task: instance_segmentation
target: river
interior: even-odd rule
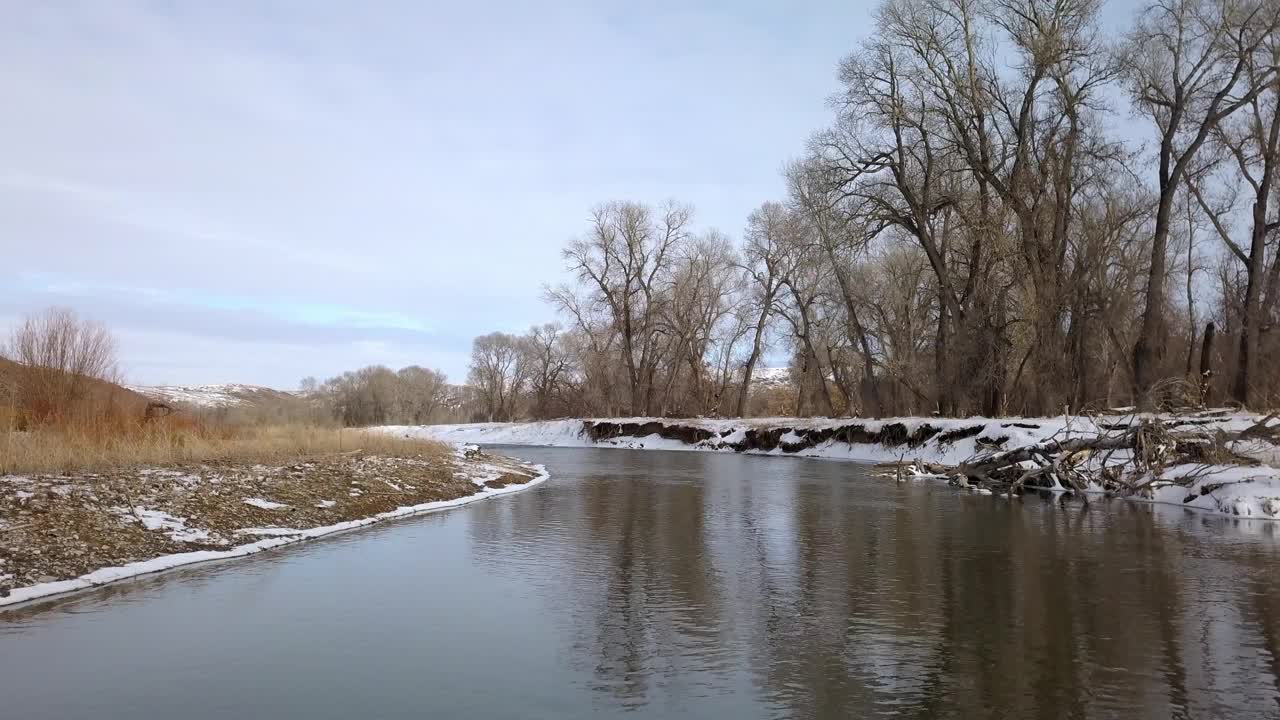
[[[1280,527],[1119,501],[1084,502],[1031,496],[1016,501],[970,494],[928,481],[894,483],[851,463],[690,452],[520,448],[509,452],[548,466],[552,480],[526,492],[238,560],[188,568],[0,614],[0,716],[14,719],[260,718],[915,717],[1280,717]]]

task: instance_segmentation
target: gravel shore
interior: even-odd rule
[[[353,453],[305,458],[286,465],[237,464],[233,462],[213,462],[62,475],[0,476],[0,599],[17,589],[80,577],[99,569],[122,566],[164,556],[203,550],[225,551],[269,537],[300,535],[305,531],[373,517],[403,508],[467,497],[489,489],[527,483],[538,475],[537,469],[514,460],[442,444],[437,451],[402,457]]]

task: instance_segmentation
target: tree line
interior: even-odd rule
[[[304,378],[300,384],[301,395],[323,415],[329,416],[346,426],[397,425],[417,425],[463,419],[457,414],[462,404],[457,388],[450,386],[443,372],[414,365],[395,370],[378,364],[340,374],[321,382],[313,377]]]
[[[562,323],[538,327],[522,338],[497,333],[476,339],[469,382],[484,399],[482,415],[495,419],[581,414],[753,414],[752,375],[771,351],[788,356],[795,389],[786,411],[801,414],[1041,414],[1134,404],[1148,407],[1230,401],[1259,408],[1280,403],[1280,212],[1280,3],[1275,0],[1165,0],[1147,5],[1120,34],[1105,28],[1097,0],[885,0],[876,11],[876,30],[841,63],[831,125],[811,138],[804,155],[785,167],[787,194],[752,211],[737,244],[715,230],[696,228],[688,205],[612,202],[596,207],[586,231],[561,253],[574,282],[545,290]]]

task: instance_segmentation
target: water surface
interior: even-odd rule
[[[1280,527],[1158,507],[1029,497],[1012,501],[963,493],[933,482],[893,483],[845,462],[678,452],[521,448],[512,452],[549,466],[553,479],[526,492],[258,556],[178,571],[0,615],[0,716],[7,718],[248,718],[925,717],[1280,717]]]

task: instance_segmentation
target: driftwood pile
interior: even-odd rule
[[[1094,436],[1061,438],[1054,436],[1036,444],[975,456],[955,469],[953,483],[979,487],[1002,493],[1019,493],[1029,488],[1082,491],[1092,486],[1121,495],[1139,494],[1162,477],[1164,469],[1175,465],[1190,464],[1208,468],[1215,465],[1258,465],[1257,461],[1231,450],[1233,442],[1241,440],[1263,440],[1280,445],[1280,424],[1271,424],[1278,417],[1272,413],[1239,433],[1228,433],[1212,426],[1213,419],[1204,417],[1142,418],[1116,423],[1093,423],[1103,431]],[[1199,476],[1192,472],[1179,478],[1178,483],[1190,486]]]

